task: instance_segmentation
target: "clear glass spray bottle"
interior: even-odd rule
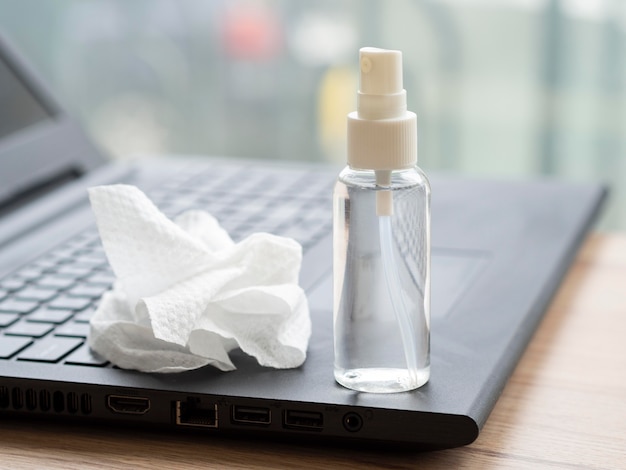
[[[420,387],[428,381],[430,372],[430,187],[427,177],[417,166],[417,122],[415,113],[407,111],[406,96],[402,81],[402,55],[400,51],[364,48],[360,52],[360,86],[356,112],[348,114],[348,164],[339,175],[334,192],[334,344],[335,356],[334,373],[336,381],[347,388],[365,392],[383,393],[407,391]]]

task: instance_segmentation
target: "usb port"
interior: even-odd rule
[[[236,405],[232,407],[232,419],[233,423],[242,424],[248,424],[253,425],[257,424],[262,425],[267,425],[271,423],[271,413],[270,409],[261,407],[239,406]]]
[[[285,427],[293,429],[312,430],[320,431],[323,427],[323,414],[318,412],[304,411],[286,410],[283,416],[284,420],[283,423]]]

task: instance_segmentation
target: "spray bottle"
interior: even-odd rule
[[[363,47],[360,51],[360,87],[357,97],[357,111],[348,115],[347,165],[339,175],[334,192],[334,342],[335,356],[334,373],[337,383],[354,390],[377,393],[401,392],[418,388],[428,381],[430,372],[430,187],[427,177],[417,166],[417,119],[414,113],[407,111],[406,92],[402,86],[402,52]]]

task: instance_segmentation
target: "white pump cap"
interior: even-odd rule
[[[358,92],[357,111],[348,114],[348,138],[347,159],[350,167],[357,169],[383,170],[387,171],[412,167],[417,163],[417,119],[414,113],[407,111],[406,100],[406,92],[403,88],[402,75],[402,53],[398,51],[367,47],[360,50],[360,88]]]

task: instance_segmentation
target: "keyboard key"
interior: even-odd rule
[[[30,314],[26,317],[27,321],[32,322],[51,323],[55,324],[59,324],[63,323],[73,316],[74,312],[72,310],[54,309],[44,307],[37,310]]]
[[[0,336],[0,359],[8,359],[31,344],[32,340],[29,338],[14,337],[6,336]]]
[[[34,266],[29,266],[22,269],[16,273],[16,276],[21,278],[27,281],[30,281],[38,278],[42,276],[43,270]]]
[[[72,264],[67,266],[70,267],[70,265],[72,269],[77,272],[80,270],[86,271],[86,274],[89,274],[96,269],[102,264],[102,261],[92,262],[86,257],[84,258],[76,256],[73,260]]]
[[[79,312],[74,315],[74,321],[76,322],[85,323],[89,323],[90,320],[92,316],[95,312],[96,311],[96,307],[95,306],[91,306],[91,307]]]
[[[85,249],[93,240],[89,237],[82,237],[80,234],[78,237],[74,237],[71,241],[66,244],[66,248],[69,250],[76,250]]]
[[[107,290],[107,287],[101,285],[85,284],[79,284],[67,292],[68,295],[78,297],[86,297],[91,299],[98,298]]]
[[[102,367],[108,364],[108,361],[100,356],[96,353],[91,350],[87,344],[84,344],[68,356],[65,360],[65,364],[76,365],[82,365],[89,366]]]
[[[57,275],[76,279],[84,277],[88,275],[92,272],[93,268],[92,266],[83,266],[75,264],[65,264],[63,265],[57,266],[50,272],[54,272]]]
[[[107,263],[107,259],[103,249],[84,249],[76,252],[76,256],[77,256],[81,263],[85,263],[93,265],[104,265]]]
[[[62,247],[56,249],[49,254],[50,258],[55,260],[59,263],[65,263],[71,261],[74,257],[75,248],[70,247]]]
[[[9,294],[8,291],[4,290],[0,288],[0,301],[1,301],[6,298]]]
[[[75,311],[84,309],[91,303],[91,299],[89,298],[72,297],[64,294],[62,294],[51,302],[49,305],[50,308],[55,309],[73,310]]]
[[[8,298],[1,302],[0,303],[0,312],[17,313],[26,314],[31,312],[39,306],[38,302],[18,300],[16,299]]]
[[[50,258],[43,257],[43,258],[36,259],[38,260],[32,265],[35,267],[45,272],[46,271],[54,271],[57,267],[57,260]]]
[[[65,259],[59,258],[53,254],[51,254],[37,260],[37,264],[41,266],[45,266],[47,270],[51,268],[53,269],[57,266],[71,261],[71,259]]]
[[[53,325],[48,324],[44,323],[39,323],[27,322],[22,320],[22,321],[13,324],[5,330],[5,335],[18,336],[27,336],[36,338],[40,338],[44,336],[54,329]]]
[[[46,275],[36,281],[36,285],[45,288],[60,289],[66,289],[70,287],[76,283],[74,279],[67,277],[62,277],[51,275]]]
[[[16,313],[0,313],[0,328],[6,327],[10,325],[16,321],[20,318],[20,315]]]
[[[48,289],[42,289],[35,287],[30,286],[21,290],[15,294],[16,298],[24,300],[30,300],[42,302],[50,300],[58,295],[57,294],[56,290]]]
[[[112,285],[115,280],[115,276],[113,273],[106,271],[96,272],[84,280],[89,284],[102,285],[108,287]]]
[[[76,337],[81,338],[87,338],[90,330],[90,326],[89,323],[73,321],[65,324],[61,325],[55,329],[54,334],[56,336]]]
[[[51,336],[35,343],[17,355],[19,360],[54,363],[59,361],[84,343],[81,339],[57,337]]]
[[[0,282],[0,288],[7,291],[13,292],[18,290],[25,286],[26,282],[25,280],[17,277],[13,277],[11,278],[5,279]]]
[[[108,264],[105,258],[104,260],[100,259],[98,260],[88,256],[83,258],[84,257],[77,258],[76,264],[82,267],[89,268],[89,272],[86,274],[89,274],[94,271],[101,269]]]

